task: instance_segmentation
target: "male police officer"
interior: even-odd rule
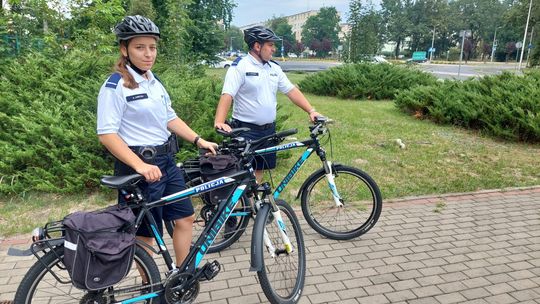
[[[299,89],[292,84],[277,63],[271,60],[272,55],[275,51],[275,42],[281,39],[273,31],[262,26],[257,26],[244,30],[244,39],[250,50],[247,56],[237,58],[227,72],[220,100],[217,109],[214,123],[214,127],[228,131],[232,130],[230,126],[224,122],[234,98],[232,117],[232,127],[248,127],[252,131],[242,134],[246,139],[257,139],[275,132],[275,124],[277,103],[276,94],[278,89],[283,93],[287,95],[289,99],[308,114],[311,120],[320,115],[311,105]],[[275,153],[256,158],[255,165],[257,181],[261,181],[264,169],[274,169],[276,164],[276,157]]]

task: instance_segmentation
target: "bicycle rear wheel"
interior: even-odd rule
[[[302,234],[300,224],[292,208],[284,200],[277,200],[276,202],[287,230],[287,234],[293,247],[293,251],[290,254],[285,251],[279,228],[275,221],[269,205],[264,206],[257,214],[253,235],[256,243],[255,247],[261,249],[254,254],[262,255],[262,268],[257,273],[263,291],[271,303],[284,303],[289,304],[298,302],[304,287],[306,267],[305,248]],[[275,249],[271,253],[265,245],[263,236],[265,232]]]
[[[137,246],[135,251],[134,262],[131,269],[125,278],[117,284],[105,290],[101,293],[95,292],[91,293],[87,291],[75,288],[71,283],[69,275],[63,264],[64,247],[57,247],[47,253],[31,267],[22,280],[17,290],[14,301],[15,304],[47,303],[107,303],[118,302],[153,292],[158,291],[162,288],[159,270],[155,262],[149,254],[143,249]],[[52,269],[57,276],[63,281],[68,283],[61,283],[56,280],[47,269],[45,265]],[[151,299],[147,299],[145,303],[160,303],[159,296]],[[146,279],[143,285],[143,275]]]
[[[251,216],[251,208],[248,200],[246,197],[242,196],[240,201],[225,224],[216,237],[215,241],[209,248],[208,253],[218,252],[229,247],[238,240],[245,231]],[[195,211],[195,218],[193,228],[193,241],[197,240],[204,229],[211,219],[217,212],[218,206],[206,201],[204,196],[196,195],[190,197]],[[174,221],[166,221],[165,226],[167,231],[172,238],[174,227]],[[201,178],[196,178],[186,183],[187,188],[195,186],[202,183]]]
[[[334,181],[343,206],[337,207],[323,169],[318,170],[307,179],[301,197],[302,212],[307,222],[315,231],[328,238],[338,240],[348,240],[364,234],[372,228],[378,221],[382,208],[382,196],[376,183],[368,174],[356,168],[342,165],[333,165]]]

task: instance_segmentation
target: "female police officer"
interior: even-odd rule
[[[147,199],[151,201],[184,189],[185,185],[182,174],[175,164],[174,155],[177,146],[172,132],[202,148],[208,149],[214,153],[215,144],[202,139],[183,121],[177,116],[171,105],[171,101],[167,92],[161,83],[150,70],[155,62],[157,51],[157,41],[160,36],[159,28],[148,18],[137,15],[127,17],[115,27],[114,31],[120,44],[120,58],[115,66],[116,73],[112,74],[101,87],[98,98],[97,125],[97,132],[101,143],[116,157],[115,170],[116,175],[130,174],[136,172],[144,176],[146,180],[142,187]],[[176,255],[176,262],[179,266],[187,255],[191,242],[194,210],[189,199],[180,203],[168,205],[161,208],[154,208],[152,212],[159,226],[159,232],[163,233],[162,220],[175,220],[175,228],[173,236],[173,245]],[[137,232],[138,238],[150,244],[154,241],[145,224]]]

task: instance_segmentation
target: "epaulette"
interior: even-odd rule
[[[234,66],[238,65],[238,64],[243,57],[238,57],[233,61],[232,66]]]
[[[122,77],[120,73],[113,73],[108,79],[105,86],[109,88],[117,89],[116,88],[119,82]]]
[[[154,78],[158,81],[163,85],[163,83],[157,75],[153,73]]]

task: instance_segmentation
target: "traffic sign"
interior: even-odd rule
[[[516,42],[515,46],[518,50],[519,49],[523,46],[522,42]]]

